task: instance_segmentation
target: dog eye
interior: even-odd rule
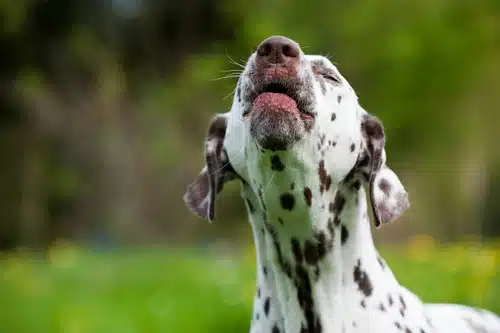
[[[326,79],[331,81],[337,84],[340,84],[341,83],[340,79],[336,76],[331,74],[327,74],[323,73],[322,76]]]

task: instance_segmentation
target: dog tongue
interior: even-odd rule
[[[267,92],[261,94],[257,97],[253,103],[253,109],[260,109],[261,111],[274,112],[288,112],[294,114],[298,113],[298,110],[296,101],[287,95],[280,93],[273,93]]]

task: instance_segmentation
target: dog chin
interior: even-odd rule
[[[292,114],[283,112],[271,113],[265,112],[262,110],[253,110],[250,114],[250,131],[252,136],[263,149],[274,151],[282,151],[291,148],[297,141],[301,139],[304,134],[303,124]]]

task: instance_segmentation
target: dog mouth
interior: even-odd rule
[[[286,113],[295,117],[295,118],[310,119],[314,118],[314,114],[307,109],[304,102],[300,97],[299,92],[299,82],[284,82],[281,80],[275,80],[267,83],[260,84],[254,92],[250,100],[251,106],[243,115],[244,116],[253,111],[258,111],[266,113]]]

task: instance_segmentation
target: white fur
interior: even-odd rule
[[[363,186],[357,189],[345,186],[342,181],[355,165],[361,150],[365,148],[360,127],[362,117],[367,114],[358,103],[358,98],[348,82],[326,58],[302,54],[298,77],[305,77],[312,74],[311,63],[320,60],[330,69],[336,72],[341,81],[340,85],[326,84],[326,94],[322,93],[320,78],[313,79],[316,118],[313,130],[285,152],[263,152],[251,136],[248,123],[242,113],[251,106],[235,93],[231,111],[224,115],[228,120],[224,147],[230,162],[237,174],[244,180],[242,195],[254,209],[247,207],[254,236],[257,261],[257,287],[261,295],[255,297],[250,333],[318,333],[365,332],[384,333],[398,332],[427,333],[441,333],[500,332],[500,320],[495,315],[466,307],[450,305],[424,305],[418,297],[400,285],[389,268],[379,256],[372,240],[368,210],[367,196]],[[303,264],[310,282],[315,314],[322,327],[306,330],[307,316],[298,298],[295,268],[299,266],[291,244],[296,239],[305,258],[307,245],[319,231],[333,247],[314,265]],[[381,170],[374,179],[373,202],[384,204],[390,215],[387,220],[397,218],[407,206],[400,203],[409,199],[397,175],[385,165],[386,156],[383,150]],[[345,203],[338,217],[342,224],[335,226],[333,237],[328,234],[329,220],[334,216],[329,208],[337,194],[345,197]],[[251,54],[238,85],[243,96],[254,87],[249,76],[255,65],[255,54]],[[322,193],[318,167],[321,160],[331,179],[331,186]],[[270,158],[277,155],[286,167],[284,172],[270,170]],[[294,197],[293,210],[283,209],[281,200],[283,193],[288,193]],[[378,185],[382,178],[391,184],[391,194],[384,193]],[[286,273],[280,260],[291,264],[293,279]],[[309,208],[305,198],[306,187],[311,190],[312,202]],[[371,289],[360,282],[360,276],[368,278]],[[342,228],[348,231],[347,240],[342,244]],[[265,300],[269,298],[269,312],[265,314]],[[332,121],[333,111],[337,117]]]

